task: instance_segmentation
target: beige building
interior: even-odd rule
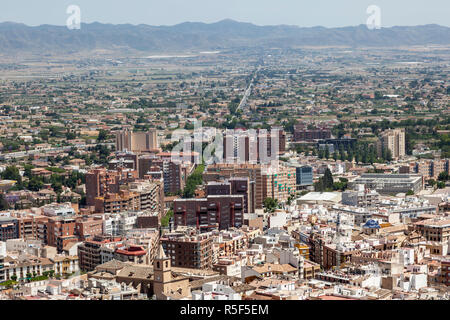
[[[153,265],[154,271],[154,280],[153,284],[154,288],[154,293],[157,300],[179,299],[186,298],[190,296],[189,278],[181,276],[177,276],[172,273],[171,263],[171,259],[165,255],[164,250],[162,246],[160,246],[157,256],[154,261]]]
[[[383,132],[380,137],[377,143],[377,152],[380,157],[383,149],[387,149],[391,151],[393,159],[398,159],[403,157],[406,155],[405,142],[405,129],[395,129],[389,130]]]
[[[410,171],[417,173],[423,176],[425,180],[433,179],[437,180],[440,173],[445,172],[450,173],[450,159],[435,159],[433,160],[423,160],[410,164]]]
[[[116,151],[124,151],[141,152],[148,151],[159,150],[159,146],[157,136],[157,130],[152,130],[145,132],[134,132],[127,130],[116,133]]]
[[[263,183],[263,199],[267,198],[271,198],[276,199],[280,202],[284,202],[287,201],[290,195],[295,194],[296,190],[296,168],[291,166],[286,166],[280,162],[278,166],[269,167],[267,171],[263,173],[262,179]]]

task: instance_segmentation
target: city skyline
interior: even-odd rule
[[[19,0],[0,5],[0,21],[16,21],[0,24],[0,301],[80,301],[133,300],[171,319],[188,315],[218,319],[246,315],[277,318],[290,307],[307,307],[314,301],[372,301],[450,300],[450,50],[449,1],[319,0],[312,2],[298,0],[158,1]],[[117,304],[101,307],[102,317]],[[407,308],[397,308],[405,318]]]

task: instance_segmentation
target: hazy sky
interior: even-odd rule
[[[228,18],[244,22],[249,22],[259,25],[289,24],[308,27],[313,26],[338,27],[365,24],[368,17],[366,10],[369,5],[378,5],[381,10],[381,25],[387,27],[397,25],[409,25],[438,24],[450,27],[450,0],[444,0],[0,0],[0,22],[8,21],[21,22],[30,25],[50,24],[55,25],[65,25],[67,18],[66,9],[70,4],[78,5],[81,10],[81,20],[85,23],[97,22],[118,24],[122,23],[160,25],[171,25],[187,21],[214,22]]]

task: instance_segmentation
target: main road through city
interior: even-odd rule
[[[254,73],[249,85],[246,90],[242,99],[237,109],[235,110],[237,111],[242,108],[242,110],[243,110],[247,103],[248,98],[251,94],[254,82],[255,79],[260,69],[260,65]]]

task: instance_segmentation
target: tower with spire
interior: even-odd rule
[[[171,263],[170,258],[167,257],[161,244],[160,244],[156,258],[154,260],[154,277],[155,285],[160,282],[163,283],[167,283],[171,281]]]
[[[166,300],[170,297],[174,297],[177,299],[190,296],[189,278],[172,274],[171,260],[170,257],[167,257],[161,244],[160,243],[158,251],[153,263],[154,278],[153,281],[153,291],[155,296],[157,300]]]

